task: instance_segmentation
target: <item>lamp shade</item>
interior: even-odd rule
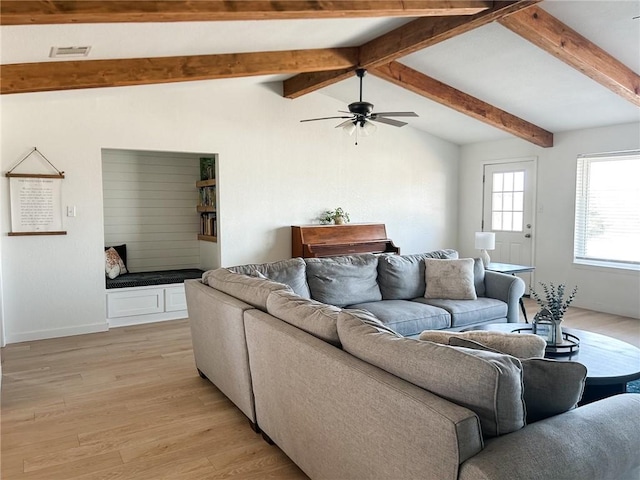
[[[495,250],[495,233],[491,232],[475,232],[475,249]]]

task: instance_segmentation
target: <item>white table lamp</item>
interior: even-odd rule
[[[486,268],[490,262],[490,258],[487,250],[495,250],[495,233],[491,232],[475,232],[475,248],[481,250],[480,258],[481,258],[485,267]]]

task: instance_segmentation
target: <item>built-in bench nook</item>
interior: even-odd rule
[[[106,277],[106,294],[107,318],[110,327],[114,327],[176,319],[187,318],[187,311],[184,284],[184,280],[201,278],[204,272],[199,269],[180,269],[163,271],[130,273],[120,275],[113,279]]]
[[[169,152],[113,149],[103,148],[102,153],[103,209],[105,252],[113,248],[110,258],[105,255],[106,266],[105,274],[106,319],[110,327],[115,327],[183,318],[187,317],[184,280],[201,278],[204,271],[218,267],[220,256],[217,240],[217,214],[215,197],[217,154],[200,152]],[[209,179],[205,187],[198,187],[204,178]]]

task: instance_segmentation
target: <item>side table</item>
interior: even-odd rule
[[[535,270],[535,266],[528,266],[513,264],[490,262],[485,269],[486,270],[501,273],[515,275],[519,273],[523,273],[532,272]],[[522,297],[518,300],[526,323],[529,323],[527,317],[526,311]]]

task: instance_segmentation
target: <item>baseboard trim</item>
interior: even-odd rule
[[[56,329],[25,332],[6,335],[5,339],[7,344],[19,343],[23,342],[48,339],[93,333],[103,332],[108,331],[109,325],[105,322],[99,323],[85,325],[74,327],[68,327]]]

